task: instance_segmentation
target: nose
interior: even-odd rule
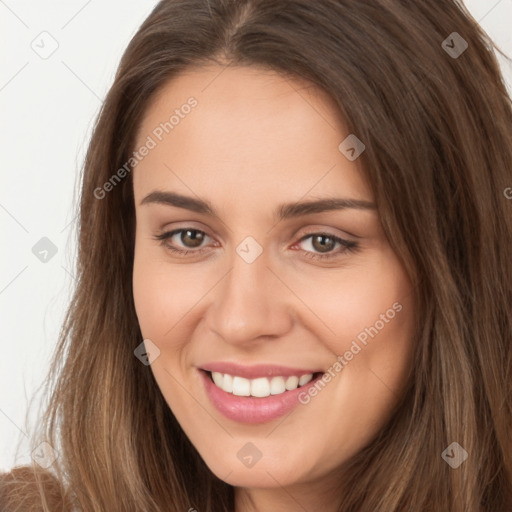
[[[278,338],[290,330],[293,324],[292,307],[292,294],[276,276],[274,272],[269,267],[265,252],[252,263],[248,263],[237,254],[234,254],[230,270],[215,289],[215,293],[205,318],[208,327],[227,343],[248,345],[258,343],[269,338]]]

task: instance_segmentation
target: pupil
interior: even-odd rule
[[[318,235],[313,238],[313,239],[312,243],[314,248],[320,252],[328,252],[333,248],[332,246],[333,242],[332,238],[329,237],[324,235]],[[330,244],[320,243],[317,248],[316,242],[320,239],[326,239],[331,241]]]
[[[203,239],[203,235],[199,231],[193,230],[187,230],[183,232],[182,233],[182,242],[190,247],[195,247],[200,246]],[[189,244],[186,242],[184,237],[188,237],[192,240],[192,244]]]

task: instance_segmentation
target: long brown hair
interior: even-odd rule
[[[414,281],[418,310],[413,377],[394,415],[373,441],[351,460],[344,481],[343,512],[384,511],[504,512],[512,510],[512,199],[512,107],[494,52],[494,44],[460,3],[449,0],[314,0],[161,0],[127,47],[96,124],[83,170],[78,226],[77,287],[67,314],[48,379],[48,407],[34,446],[45,440],[60,453],[52,468],[56,481],[51,485],[33,468],[36,484],[31,486],[15,471],[3,479],[4,510],[30,510],[24,501],[34,495],[35,510],[71,510],[71,503],[86,511],[234,511],[234,489],[211,473],[183,432],[163,398],[150,371],[132,353],[142,339],[135,312],[131,287],[135,220],[131,173],[101,200],[94,193],[131,157],[136,133],[149,102],[162,85],[188,67],[215,61],[222,65],[262,66],[286,75],[304,78],[331,94],[349,128],[367,147],[361,158],[389,241]],[[468,452],[468,460],[453,470],[440,455],[454,441]],[[460,55],[453,54],[455,31]],[[44,499],[57,504],[41,508]]]

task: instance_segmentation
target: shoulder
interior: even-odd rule
[[[63,485],[57,479],[50,471],[30,466],[19,466],[6,473],[0,473],[0,496],[1,512],[41,512],[48,510],[53,512],[70,510],[66,504],[66,499]],[[46,503],[46,509],[42,503]]]

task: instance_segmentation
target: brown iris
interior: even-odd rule
[[[185,246],[190,247],[196,247],[200,246],[204,239],[204,235],[201,231],[188,229],[182,231],[180,237],[181,242],[183,242]],[[190,243],[186,242],[186,238],[192,241]]]
[[[322,235],[318,235],[312,236],[312,245],[314,249],[320,252],[328,252],[333,249],[336,242],[333,238],[327,235]],[[319,240],[325,240],[325,239],[329,240],[329,243],[319,242]]]

